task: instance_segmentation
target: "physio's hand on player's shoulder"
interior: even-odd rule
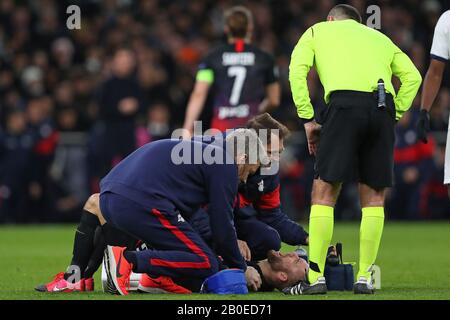
[[[242,256],[246,261],[250,261],[251,259],[251,253],[250,248],[249,248],[247,243],[246,242],[242,240],[238,240],[238,244],[239,250]]]
[[[305,131],[308,143],[308,147],[310,155],[316,155],[318,144],[319,143],[321,126],[317,122],[313,120],[304,124]]]
[[[420,112],[419,119],[416,127],[417,135],[418,139],[424,143],[428,142],[427,136],[430,130],[430,117],[428,111],[424,109],[423,108]]]
[[[254,267],[248,266],[245,272],[246,281],[247,283],[247,287],[252,291],[258,291],[262,284],[262,280],[260,275],[256,269]]]

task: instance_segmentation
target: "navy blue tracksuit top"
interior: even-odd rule
[[[166,139],[147,144],[138,149],[123,160],[104,177],[100,184],[101,192],[113,192],[134,201],[150,210],[156,208],[164,214],[173,214],[178,212],[187,220],[202,206],[208,204],[211,229],[218,253],[222,256],[228,266],[246,270],[246,264],[238,249],[236,233],[233,222],[233,209],[239,184],[237,165],[228,159],[228,164],[185,164],[175,164],[171,159],[174,147],[178,150],[182,148],[191,150],[191,155],[176,152],[193,161],[194,157],[194,149],[214,148],[215,152],[227,154],[222,148],[194,141],[183,141]]]

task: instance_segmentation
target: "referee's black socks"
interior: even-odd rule
[[[72,260],[70,265],[63,277],[67,280],[71,275],[75,282],[78,281],[84,277],[84,270],[86,269],[94,247],[94,239],[97,226],[99,226],[99,221],[97,216],[83,209],[83,211],[80,222],[77,228],[75,235]]]

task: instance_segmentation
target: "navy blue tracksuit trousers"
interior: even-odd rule
[[[116,227],[151,245],[153,249],[137,252],[138,262],[134,272],[168,276],[175,278],[186,276],[190,277],[205,278],[219,271],[219,263],[216,256],[200,236],[193,229],[189,223],[184,220],[178,212],[163,212],[155,208],[146,207],[120,195],[110,192],[105,192],[100,195],[100,207],[105,219]]]

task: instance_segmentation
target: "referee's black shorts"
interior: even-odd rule
[[[322,125],[315,167],[315,177],[330,183],[341,182],[361,182],[375,189],[393,186],[393,156],[395,137],[394,129],[395,125],[395,106],[391,95],[386,93],[386,108],[378,109],[376,94],[356,91],[336,91],[331,94],[329,104]]]

